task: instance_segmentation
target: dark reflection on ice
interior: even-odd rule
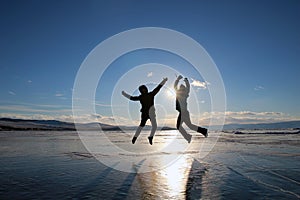
[[[202,194],[202,185],[203,177],[205,173],[206,170],[200,162],[196,160],[194,160],[192,164],[191,169],[188,176],[188,180],[186,184],[186,199],[200,199]]]
[[[108,167],[99,174],[96,178],[79,190],[79,193],[74,196],[74,198],[82,199],[83,198],[87,195],[96,188],[94,187],[96,186],[104,180],[108,175],[109,177],[110,172],[113,170],[113,166],[110,167]],[[116,165],[119,163],[114,164]]]

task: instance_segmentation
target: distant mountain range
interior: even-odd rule
[[[230,130],[245,129],[249,130],[260,129],[300,129],[300,121],[288,121],[286,122],[268,123],[249,124],[228,124],[224,125],[223,129],[226,130]]]
[[[134,127],[128,126],[117,126],[101,123],[90,123],[76,124],[76,128],[74,123],[69,122],[65,122],[54,120],[34,120],[18,119],[4,118],[0,118],[0,131],[12,131],[17,130],[24,131],[29,130],[27,131],[34,130],[39,131],[37,130],[44,131],[75,131],[76,129],[85,130],[99,130],[99,125],[103,131],[113,131],[130,130],[134,130],[136,129],[135,125]],[[176,128],[173,128],[167,127],[163,127],[160,129],[167,130],[172,130]],[[146,125],[145,129],[149,129],[151,127],[147,126]]]
[[[56,131],[75,131],[76,129],[87,130],[99,130],[100,125],[103,131],[112,131],[131,130],[135,130],[137,126],[116,126],[107,124],[99,123],[92,123],[78,124],[75,129],[75,124],[73,123],[54,120],[32,120],[18,119],[4,118],[0,118],[0,131],[23,130],[33,130]],[[300,129],[300,121],[290,121],[286,122],[271,123],[249,124],[227,124],[223,126],[223,130],[231,130],[252,129],[250,130],[257,129]],[[163,127],[159,129],[168,130],[175,130],[175,128]],[[150,129],[150,126],[146,126],[145,129]],[[218,129],[217,126],[214,128]]]
[[[76,130],[75,125],[74,123],[58,121],[56,120],[32,120],[18,119],[4,118],[0,118],[0,130],[37,130],[54,131],[67,130],[71,131]],[[120,128],[118,127],[105,124],[95,123],[88,123],[86,124],[80,124],[79,127],[83,129],[92,130],[98,129],[97,128],[97,126],[101,126],[103,130],[120,130]]]

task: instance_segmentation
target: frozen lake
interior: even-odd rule
[[[163,131],[157,134],[154,140],[154,144],[150,146],[147,140],[148,132],[142,132],[135,145],[131,145],[131,136],[118,132],[110,132],[106,133],[111,143],[101,143],[98,139],[93,141],[96,147],[94,156],[87,151],[76,132],[42,132],[36,131],[4,132],[0,133],[0,199],[114,199],[300,199],[300,134],[274,134],[270,135],[258,134],[241,134],[223,133],[217,138],[217,133],[212,133],[207,139],[198,134],[194,134],[190,145],[175,131]],[[113,168],[122,168],[124,162],[133,164],[124,168],[134,173],[118,171]],[[120,153],[111,150],[112,144],[120,149]],[[105,161],[111,168],[101,163],[97,159]],[[212,144],[213,150],[208,149],[206,144]],[[141,173],[144,169],[148,173]]]

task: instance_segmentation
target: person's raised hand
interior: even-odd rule
[[[180,75],[176,78],[179,80],[183,78],[183,77],[184,76]]]
[[[163,78],[162,82],[159,84],[164,85],[165,84],[168,79],[169,78]]]

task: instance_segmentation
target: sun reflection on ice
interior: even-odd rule
[[[160,172],[162,177],[165,181],[165,188],[164,192],[167,192],[166,196],[170,199],[184,199],[185,197],[187,180],[191,165],[192,159],[185,156],[181,156],[180,158]]]
[[[195,151],[197,153],[199,143],[196,138],[195,141],[189,144],[175,129],[170,131],[165,131],[162,133],[158,133],[155,142],[155,147],[157,151],[152,154],[149,154],[146,160],[143,164],[139,170],[148,169],[152,170],[146,173],[140,173],[136,176],[138,176],[138,180],[143,192],[143,199],[186,199],[188,191],[188,183],[190,176],[191,169],[194,158],[193,156]]]

